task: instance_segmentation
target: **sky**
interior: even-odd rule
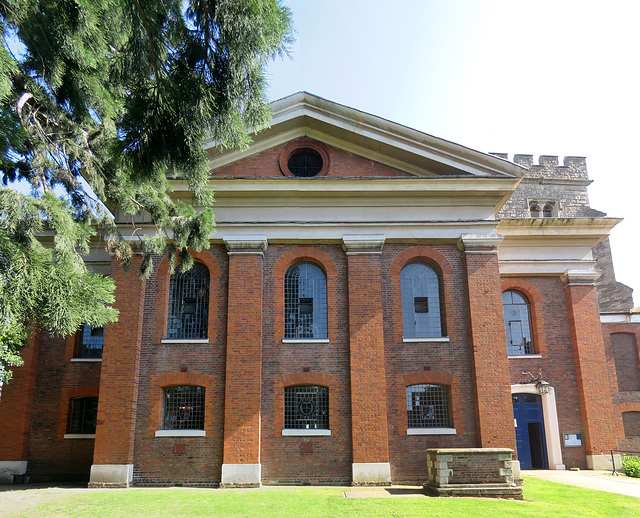
[[[608,216],[625,218],[612,232],[611,243],[617,280],[634,288],[635,305],[640,307],[640,238],[640,162],[635,154],[640,148],[640,10],[639,1],[553,0],[284,0],[292,11],[297,37],[290,59],[276,60],[268,69],[270,101],[304,91],[483,152],[533,154],[535,161],[542,155],[578,156],[586,156],[589,175],[593,182],[589,189],[590,207],[606,212]]]

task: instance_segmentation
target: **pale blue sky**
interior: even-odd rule
[[[640,253],[640,162],[635,154],[640,147],[640,31],[636,28],[640,17],[640,3],[633,0],[600,2],[593,0],[394,0],[284,0],[293,11],[298,38],[290,60],[278,61],[269,67],[270,95],[272,101],[302,90],[484,152],[526,153],[535,155],[586,156],[590,177],[595,181],[589,189],[591,207],[625,219],[613,232],[612,243],[617,279],[634,288],[636,305],[640,305],[640,266],[635,254]]]

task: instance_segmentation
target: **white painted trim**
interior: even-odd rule
[[[64,434],[64,439],[95,439],[96,434],[86,434],[66,433],[68,434]]]
[[[541,395],[542,403],[545,432],[549,469],[556,470],[564,470],[565,466],[562,461],[562,455],[555,392],[554,387],[549,387],[549,393],[545,394],[538,394],[534,384],[516,384],[511,386],[511,394],[525,393]]]
[[[282,429],[282,436],[331,436],[331,430],[327,429]]]
[[[316,343],[326,343],[326,344],[330,343],[330,339],[328,338],[301,339],[282,338],[282,343],[300,344],[304,344],[309,343],[309,344]]]
[[[209,344],[210,342],[208,338],[204,339],[162,339],[160,343],[167,344]]]
[[[403,337],[403,343],[427,343],[431,342],[436,343],[445,343],[450,341],[450,338],[447,336],[443,337],[431,337],[407,338]]]
[[[454,435],[457,433],[455,428],[407,428],[407,435]]]
[[[509,355],[508,358],[511,359],[536,359],[542,358],[542,354],[526,354],[524,355]]]
[[[206,437],[206,432],[203,430],[157,430],[155,433],[155,437]]]
[[[98,363],[102,362],[102,358],[71,358],[70,362],[75,363]]]
[[[601,314],[600,317],[601,323],[640,323],[640,313],[622,313],[614,314],[608,313],[610,314]]]

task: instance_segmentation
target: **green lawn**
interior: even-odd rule
[[[110,518],[129,517],[189,517],[212,516],[221,517],[272,516],[280,518],[297,517],[429,517],[433,516],[486,518],[495,517],[554,517],[634,517],[640,517],[640,499],[572,487],[525,477],[524,501],[509,501],[462,498],[345,498],[342,493],[349,488],[328,487],[270,488],[266,490],[243,491],[189,490],[178,489],[158,490],[119,490],[96,492],[68,492],[55,501],[32,508],[27,513],[10,515],[17,517],[106,517]],[[0,492],[0,507],[4,497]]]

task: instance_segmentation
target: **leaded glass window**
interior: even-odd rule
[[[203,263],[195,262],[189,271],[172,275],[170,281],[169,308],[167,338],[172,339],[200,339],[207,338],[208,326],[209,278],[209,270]]]
[[[320,386],[310,385],[299,385],[297,386],[285,387],[285,406],[284,429],[329,429],[329,403],[328,388]]]
[[[326,276],[323,270],[314,263],[306,262],[300,262],[290,267],[285,274],[285,338],[327,338],[327,289]]]
[[[432,384],[419,384],[406,387],[408,428],[452,428],[449,400],[449,391],[447,386]]]
[[[535,349],[532,334],[530,304],[527,298],[520,292],[513,290],[506,290],[502,295],[505,328],[507,343],[508,355],[516,355],[535,354]]]
[[[403,333],[405,338],[434,338],[444,336],[443,324],[444,320],[442,312],[443,308],[441,293],[440,279],[434,268],[423,262],[413,262],[405,266],[401,272],[401,290],[403,325]]]
[[[204,417],[205,387],[197,386],[183,385],[185,386],[172,386],[164,388],[163,413],[161,429],[166,430],[204,430]]]
[[[81,327],[77,334],[76,358],[97,359],[102,358],[104,337],[104,327],[92,327],[85,323]]]
[[[96,430],[98,403],[98,397],[82,397],[80,398],[75,398],[71,400],[71,409],[69,425],[69,433],[74,434],[95,434]]]

